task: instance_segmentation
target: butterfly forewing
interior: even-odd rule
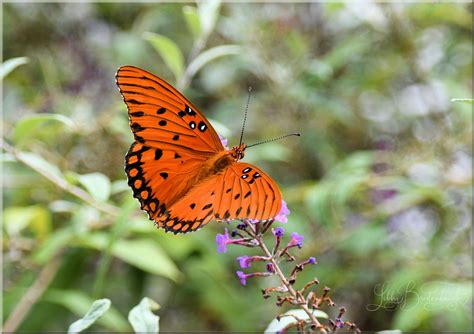
[[[216,152],[224,150],[219,137],[208,121],[197,108],[178,91],[163,80],[144,70],[131,66],[123,66],[117,71],[116,81],[125,102],[129,110],[130,125],[137,141],[143,142],[149,146],[158,146],[163,143],[182,147],[186,150],[190,148],[203,152]]]

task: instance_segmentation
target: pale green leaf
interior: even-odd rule
[[[3,79],[16,68],[21,65],[28,63],[29,59],[30,58],[24,57],[18,57],[16,58],[12,58],[2,63],[0,67],[0,79]]]
[[[450,100],[453,102],[460,102],[468,104],[474,104],[474,99],[464,98],[455,98]]]
[[[210,0],[206,1],[198,2],[198,12],[200,19],[203,35],[207,36],[211,33],[215,26],[219,12],[221,1],[219,0]]]
[[[184,6],[183,9],[183,15],[187,24],[188,28],[195,38],[198,38],[201,34],[202,31],[201,26],[200,18],[196,7],[192,6]]]
[[[116,242],[113,246],[111,251],[114,256],[129,264],[155,275],[166,277],[174,281],[178,281],[182,275],[174,263],[157,243],[152,240],[146,239],[124,240],[123,239]],[[108,238],[106,234],[100,233],[94,233],[78,239],[78,244],[83,247],[93,248],[102,251],[108,246]]]
[[[64,178],[62,172],[54,165],[50,163],[37,154],[28,152],[18,152],[17,154],[19,158],[35,169],[40,171],[45,174],[54,179],[57,179],[60,183],[64,182]]]
[[[73,334],[81,332],[88,328],[110,308],[111,302],[109,299],[100,299],[93,302],[93,303],[87,312],[84,317],[76,321],[70,325],[68,330],[68,334]]]
[[[155,315],[152,311],[159,309],[159,306],[156,302],[149,298],[146,297],[141,300],[141,302],[130,311],[128,315],[128,319],[134,329],[135,333],[159,333],[159,316]]]
[[[130,264],[153,274],[163,276],[175,281],[179,280],[180,276],[180,273],[176,266],[159,245],[152,240],[146,239],[139,239],[135,240],[121,240],[114,244],[112,251],[113,255]]]
[[[150,32],[146,32],[143,34],[143,38],[148,41],[159,54],[162,58],[165,63],[173,73],[177,82],[183,73],[184,65],[184,59],[183,55],[181,51],[175,42],[165,36]]]
[[[42,298],[45,301],[61,305],[73,313],[78,316],[82,316],[89,310],[90,306],[94,301],[91,297],[82,292],[74,290],[61,290],[49,289]],[[125,317],[112,306],[111,306],[107,313],[98,319],[97,323],[109,330],[115,332],[120,332],[129,331],[130,327]]]
[[[77,175],[77,179],[92,196],[97,200],[103,202],[109,198],[111,190],[111,185],[110,181],[106,175],[99,173],[89,173],[91,174]]]
[[[198,55],[189,65],[187,71],[190,77],[192,77],[207,64],[213,60],[220,57],[231,55],[237,55],[242,53],[242,47],[235,45],[222,45],[207,50]]]
[[[25,117],[18,121],[15,127],[13,136],[15,143],[28,138],[35,137],[40,134],[43,133],[50,135],[57,135],[57,129],[60,129],[60,126],[65,126],[71,128],[74,124],[72,120],[64,115],[48,113],[42,113],[44,114],[39,114]]]
[[[51,215],[48,210],[38,205],[23,207],[14,207],[6,208],[3,213],[5,231],[8,235],[13,236],[17,235],[24,229],[28,227],[36,234],[39,240],[41,240],[48,235],[51,229]]]
[[[276,319],[276,318],[271,321],[264,333],[267,334],[274,333],[282,331],[290,325],[294,324],[297,322],[295,318],[296,317],[301,320],[308,320],[309,318],[308,314],[304,310],[300,309],[293,310],[287,311],[284,315],[280,316],[280,320]],[[325,312],[318,310],[314,310],[313,313],[317,318],[323,318],[327,320],[328,316]]]

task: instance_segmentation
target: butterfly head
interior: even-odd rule
[[[247,146],[243,143],[238,146],[234,146],[230,151],[229,149],[230,154],[235,160],[236,161],[243,159],[245,155],[244,150],[245,152],[246,147]]]

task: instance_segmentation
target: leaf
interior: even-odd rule
[[[28,138],[34,137],[42,133],[49,135],[57,135],[56,129],[58,129],[58,125],[63,125],[70,128],[73,127],[74,123],[71,119],[63,115],[50,113],[41,114],[30,116],[25,117],[18,121],[15,127],[13,137],[14,141],[18,143],[19,142]]]
[[[175,76],[175,80],[178,81],[181,76],[183,72],[184,66],[184,59],[183,55],[181,51],[175,42],[165,36],[150,32],[145,32],[142,37],[149,42],[160,55],[163,59],[165,63],[173,73]]]
[[[0,79],[3,79],[16,68],[21,65],[28,63],[29,59],[30,58],[24,57],[18,57],[16,58],[12,58],[2,63],[0,67]]]
[[[68,246],[74,237],[75,233],[74,229],[69,227],[62,229],[56,230],[52,235],[45,240],[44,244],[39,247],[34,253],[33,258],[34,261],[40,264],[44,264],[53,258],[53,256],[59,252],[59,250]]]
[[[298,317],[296,318],[303,320],[308,320],[309,318],[308,314],[304,310],[300,309],[296,309],[294,310],[290,310],[280,316],[280,320],[275,318],[268,326],[264,333],[267,334],[274,333],[282,331],[290,325],[296,323],[296,319],[292,316]],[[324,312],[319,310],[314,310],[313,313],[317,318],[323,318],[327,319],[328,315]],[[283,316],[285,315],[291,315],[289,316]]]
[[[63,290],[49,289],[42,298],[42,300],[60,305],[71,311],[78,316],[81,316],[90,310],[90,305],[95,301],[89,296],[83,292],[72,290]],[[127,321],[112,305],[110,308],[101,318],[97,319],[97,323],[114,332],[130,331],[130,327]]]
[[[18,152],[17,154],[19,158],[29,165],[31,167],[42,172],[42,173],[46,174],[50,177],[57,180],[60,184],[64,182],[64,178],[62,173],[59,168],[45,160],[40,156],[34,153],[28,152]]]
[[[150,298],[144,297],[139,304],[132,309],[128,315],[128,319],[134,329],[135,333],[159,333],[159,316],[155,315],[152,311],[159,309],[159,305],[154,301]]]
[[[464,98],[455,98],[450,100],[453,102],[460,102],[468,104],[474,104],[474,99]]]
[[[118,241],[113,245],[112,254],[123,261],[143,270],[150,273],[168,278],[174,281],[178,281],[182,275],[174,263],[157,243],[152,240],[147,239],[123,240]],[[108,242],[107,235],[102,233],[94,233],[77,239],[80,246],[92,248],[103,251],[107,246]]]
[[[110,308],[111,302],[109,299],[101,299],[94,301],[90,308],[84,316],[84,317],[76,321],[70,325],[68,330],[68,334],[72,334],[81,332],[91,326],[99,318]]]
[[[201,35],[202,31],[200,19],[198,12],[196,7],[192,6],[184,6],[183,9],[183,15],[190,31],[193,35],[195,39],[199,37]]]
[[[17,236],[21,231],[27,227],[34,231],[40,241],[48,235],[51,229],[51,215],[48,210],[38,205],[23,207],[14,207],[6,208],[3,213],[5,230],[9,236]]]
[[[211,0],[207,1],[203,1],[198,3],[198,12],[200,19],[202,30],[203,36],[207,37],[211,33],[215,26],[221,3],[221,0]]]
[[[111,185],[110,181],[106,175],[99,173],[89,173],[91,174],[78,175],[76,176],[78,181],[82,184],[87,191],[97,200],[101,202],[105,201],[109,198],[111,191]]]
[[[242,53],[242,47],[235,45],[222,45],[207,50],[198,55],[189,65],[187,71],[190,77],[192,77],[201,69],[208,63],[217,58],[230,55],[237,55]]]

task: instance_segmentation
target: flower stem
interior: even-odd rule
[[[288,290],[288,292],[292,297],[308,315],[315,329],[319,329],[322,333],[326,333],[324,327],[317,319],[314,314],[309,308],[306,300],[302,295],[297,293],[284,274],[280,268],[278,263],[264,242],[262,234],[258,233],[255,228],[252,224],[248,224],[249,228],[252,232],[254,237],[258,242],[259,247],[261,248],[267,258],[268,257],[274,268],[276,274],[277,274],[281,281]]]

